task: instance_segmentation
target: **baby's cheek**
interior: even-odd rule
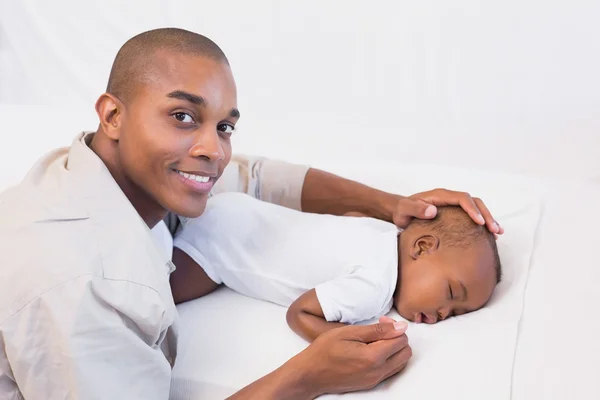
[[[398,312],[402,317],[411,320],[413,320],[415,313],[421,312],[419,305],[421,301],[418,288],[407,286],[400,293],[398,300],[395,305]]]
[[[399,301],[395,303],[395,307],[398,312],[400,316],[408,320],[413,321],[415,312],[410,312],[411,308],[405,303],[407,302]]]
[[[428,277],[425,277],[421,279],[415,280],[411,283],[409,281],[404,294],[406,295],[403,300],[410,308],[416,312],[425,312],[429,313],[433,312],[443,305],[444,299],[444,295],[441,290],[439,285],[435,280]]]

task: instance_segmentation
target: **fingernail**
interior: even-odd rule
[[[401,330],[407,328],[408,324],[407,323],[403,321],[398,321],[400,322],[394,322],[394,329],[397,330]]]
[[[493,226],[496,232],[498,232],[500,228],[499,227],[498,223],[496,221],[495,223],[494,221]]]
[[[428,217],[434,217],[436,214],[436,207],[431,205],[430,207],[429,205],[425,211],[425,216]]]
[[[485,220],[483,216],[480,214],[479,213],[477,220],[478,218],[478,220],[480,224],[485,224]]]

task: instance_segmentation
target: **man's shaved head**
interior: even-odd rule
[[[121,47],[114,61],[106,91],[97,100],[95,108],[101,123],[90,145],[103,161],[131,203],[151,228],[169,212],[185,217],[197,217],[202,213],[212,187],[222,174],[231,157],[231,138],[240,115],[237,107],[237,89],[231,68],[222,50],[211,40],[201,35],[181,29],[167,28],[144,32],[131,38]]]
[[[196,33],[176,28],[162,28],[141,33],[128,40],[118,52],[112,67],[106,91],[120,99],[121,101],[126,102],[134,95],[139,85],[152,79],[152,75],[156,72],[156,63],[155,58],[158,52],[169,53],[178,53],[206,57],[228,65],[228,61],[224,53],[216,43],[206,37]]]

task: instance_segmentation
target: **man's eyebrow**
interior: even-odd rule
[[[202,97],[191,93],[179,90],[168,93],[166,97],[178,99],[190,102],[190,103],[201,106],[206,106],[206,101]],[[240,113],[237,108],[232,108],[230,112],[230,117],[240,119]]]
[[[463,296],[462,301],[466,301],[467,299],[467,290],[465,286],[462,281],[459,281],[461,287],[463,291]]]
[[[189,93],[184,91],[178,90],[168,93],[166,97],[178,99],[190,102],[191,103],[196,105],[203,106],[205,105],[205,100],[200,96]]]

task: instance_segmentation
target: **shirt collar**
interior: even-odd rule
[[[92,214],[108,212],[115,213],[135,214],[142,219],[121,189],[102,160],[90,149],[89,145],[95,132],[82,132],[73,140],[65,167],[71,177],[72,189],[76,198],[80,198],[86,206],[88,213]]]
[[[79,214],[69,214],[73,217],[84,217],[93,218],[96,224],[103,225],[111,229],[115,224],[119,226],[136,227],[131,231],[135,231],[142,235],[146,234],[147,238],[155,242],[153,236],[145,222],[121,189],[104,163],[88,146],[95,132],[83,132],[76,136],[72,143],[65,166],[66,173],[69,178],[65,187],[69,196],[69,209],[78,210]],[[172,265],[170,260],[157,249],[167,265]]]

